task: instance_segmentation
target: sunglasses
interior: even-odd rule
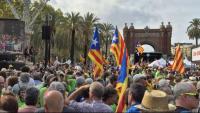
[[[193,96],[197,99],[199,99],[199,94],[197,93],[184,93],[184,94],[189,96]]]

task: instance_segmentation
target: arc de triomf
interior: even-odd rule
[[[123,33],[126,45],[127,45],[128,52],[129,54],[133,54],[136,46],[138,42],[143,45],[143,44],[147,44],[152,46],[154,48],[155,52],[162,53],[164,55],[170,56],[171,54],[171,41],[172,31],[172,27],[169,21],[166,27],[162,21],[160,28],[156,29],[151,29],[147,26],[143,29],[135,29],[132,23],[130,24],[132,25],[128,28],[127,24],[125,22],[125,26],[123,30]]]

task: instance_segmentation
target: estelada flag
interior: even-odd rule
[[[118,77],[116,88],[118,92],[119,96],[118,104],[116,109],[116,113],[120,113],[125,112],[126,105],[125,96],[126,90],[128,86],[128,74],[127,76],[128,68],[127,59],[128,61],[127,57],[128,58],[126,55],[128,54],[126,54],[126,50],[125,48],[123,57],[122,62],[122,64],[120,72],[120,75]]]
[[[125,44],[124,40],[122,36],[118,30],[117,27],[116,27],[112,41],[110,49],[110,52],[113,53],[116,60],[117,66],[120,66],[122,61],[123,54],[124,52]]]
[[[93,38],[89,51],[88,55],[91,60],[94,64],[97,69],[98,69],[98,72],[101,76],[103,72],[103,64],[104,62],[103,57],[100,51],[99,34],[98,30],[96,27]]]

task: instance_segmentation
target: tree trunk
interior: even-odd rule
[[[196,36],[195,40],[196,38],[196,48],[198,45],[198,38]]]
[[[88,64],[87,63],[87,48],[88,50],[87,41],[84,46],[84,60],[85,58],[84,65]]]
[[[75,29],[73,28],[72,30],[71,43],[70,55],[70,59],[73,66],[74,63],[74,50],[75,36]]]
[[[105,57],[107,60],[107,53],[108,49],[107,51],[108,47],[108,37],[106,37],[106,48]]]
[[[85,58],[84,65],[88,64],[87,63],[87,58],[88,50],[87,52],[88,48],[88,45],[89,41],[88,40],[89,34],[87,32],[85,36],[84,49],[84,60]]]

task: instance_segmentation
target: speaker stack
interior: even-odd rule
[[[42,39],[45,40],[50,40],[51,34],[51,27],[49,26],[44,25],[46,26],[42,26]]]

